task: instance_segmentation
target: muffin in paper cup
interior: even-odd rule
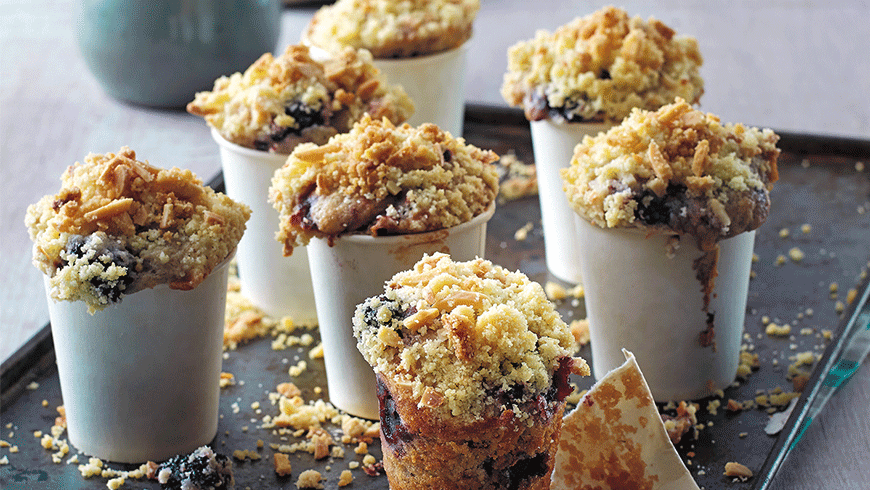
[[[137,160],[135,152],[125,147],[116,154],[88,155],[84,164],[76,163],[63,174],[61,190],[29,207],[25,220],[34,244],[34,264],[43,272],[70,442],[82,452],[103,459],[129,463],[161,459],[192,450],[211,441],[217,430],[219,386],[228,264],[245,229],[250,209],[207,187],[188,170],[161,169]]]
[[[264,312],[275,317],[291,316],[297,324],[315,323],[317,319],[306,251],[302,249],[290,259],[283,258],[281,246],[274,240],[279,216],[268,202],[268,189],[272,175],[285,161],[296,145],[305,142],[324,144],[332,135],[347,132],[366,112],[401,124],[413,113],[413,105],[401,86],[388,83],[372,62],[369,52],[348,48],[327,60],[314,60],[307,47],[290,45],[278,58],[266,53],[245,71],[217,79],[213,91],[197,93],[195,100],[188,105],[188,111],[204,117],[212,129],[212,136],[219,146],[223,172],[228,195],[251,206],[253,213],[248,232],[239,245],[237,260],[242,293]]]
[[[571,390],[567,382],[570,373],[588,375],[588,366],[581,358],[572,358],[573,337],[540,286],[518,272],[511,272],[482,259],[457,263],[444,253],[424,257],[411,269],[394,275],[381,294],[370,298],[358,306],[352,322],[360,350],[377,375],[384,466],[392,489],[418,488],[549,488],[567,395]]]
[[[508,51],[508,70],[504,77],[502,96],[509,105],[522,108],[531,126],[533,147],[538,176],[547,268],[554,276],[571,283],[581,283],[579,264],[570,258],[576,256],[578,241],[570,207],[562,195],[559,170],[568,166],[575,146],[586,136],[594,136],[620,122],[634,107],[655,110],[679,97],[697,104],[703,92],[703,82],[698,71],[702,61],[695,38],[675,35],[674,31],[656,19],[630,18],[625,11],[612,7],[605,7],[587,16],[575,19],[552,32],[539,31],[533,39],[516,44]]]
[[[291,257],[299,246],[307,246],[324,351],[330,399],[338,407],[355,415],[377,419],[377,402],[374,375],[355,347],[350,322],[356,304],[378,291],[393,274],[414,264],[424,253],[447,252],[469,258],[483,255],[487,222],[494,212],[494,201],[498,191],[498,178],[493,162],[498,158],[493,152],[468,145],[431,123],[414,128],[407,124],[397,127],[386,121],[366,117],[348,133],[334,137],[326,145],[300,144],[273,178],[269,196],[280,217],[278,239]]]
[[[331,5],[324,6],[316,12],[302,34],[302,42],[326,53],[335,53],[348,46],[366,49],[372,53],[375,65],[393,82],[403,86],[415,104],[415,114],[407,121],[414,126],[432,122],[456,136],[462,135],[464,112],[464,88],[468,42],[472,36],[473,24],[480,7],[479,0],[398,1],[394,0],[340,0]]]
[[[575,224],[575,214],[569,205],[565,194],[562,190],[563,184],[558,171],[569,166],[576,145],[586,136],[593,136],[612,127],[612,124],[603,122],[571,123],[558,122],[548,119],[530,122],[539,198],[545,249],[545,260],[548,271],[560,280],[576,284],[582,283],[580,264],[576,257],[580,239]]]
[[[769,192],[777,178],[778,138],[772,131],[720,123],[717,117],[693,109],[685,101],[678,99],[654,112],[636,109],[620,125],[577,146],[570,168],[562,170],[566,195],[577,215],[581,249],[576,256],[581,263],[593,358],[593,372],[599,377],[623,363],[622,348],[632,351],[642,365],[650,388],[657,401],[698,399],[728,386],[736,376],[746,303],[755,230],[766,221],[770,205]]]

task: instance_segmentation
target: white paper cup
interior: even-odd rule
[[[51,326],[69,438],[72,445],[85,454],[109,461],[132,463],[163,460],[177,454],[186,454],[214,439],[218,425],[219,397],[228,265],[228,259],[210,273],[200,285],[189,291],[176,290],[162,285],[126,296],[118,303],[90,315],[84,302],[48,301]],[[44,286],[49,290],[47,275]]]
[[[314,239],[308,245],[322,341],[330,401],[341,410],[360,417],[377,420],[379,415],[375,373],[357,349],[351,321],[356,307],[366,299],[383,293],[384,285],[394,274],[409,269],[426,254],[441,252],[449,254],[456,261],[472,260],[485,254],[486,222],[492,217],[495,207],[493,203],[485,212],[470,221],[448,229],[416,234],[375,237],[367,235],[347,235],[336,239],[331,248],[325,239]]]
[[[538,190],[545,246],[545,257],[547,268],[552,275],[566,282],[578,284],[582,282],[578,253],[579,241],[574,221],[576,214],[570,207],[559,172],[563,168],[569,167],[576,146],[586,135],[595,136],[600,132],[606,131],[614,125],[607,123],[559,123],[546,119],[530,122],[533,150],[538,181]]]
[[[701,345],[700,336],[707,328],[707,314],[703,309],[703,290],[692,263],[702,255],[693,237],[683,236],[671,259],[667,253],[670,234],[650,234],[638,229],[602,229],[577,216],[577,222],[587,315],[590,329],[593,373],[597,379],[624,363],[623,348],[633,352],[644,369],[644,374],[655,399],[660,402],[696,399],[711,395],[718,389],[724,389],[734,381],[739,363],[739,355],[744,323],[755,231],[747,232],[719,242],[718,274],[707,311],[713,315],[715,348]]]
[[[407,122],[415,127],[425,123],[434,123],[455,137],[462,136],[464,118],[466,62],[468,47],[468,41],[459,47],[445,52],[410,58],[384,59],[375,59],[373,64],[384,73],[389,83],[402,85],[414,104],[414,113]]]
[[[290,257],[283,257],[283,246],[274,238],[279,226],[279,214],[268,201],[268,191],[273,173],[286,162],[287,155],[270,153],[246,148],[227,141],[213,128],[212,137],[219,145],[227,196],[248,205],[252,212],[244,235],[237,247],[237,265],[241,292],[259,308],[274,318],[291,316],[296,324],[315,324],[317,320],[306,247],[296,247]]]

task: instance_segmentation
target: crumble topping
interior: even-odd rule
[[[446,254],[425,255],[411,270],[396,274],[388,283],[384,294],[368,299],[357,307],[353,321],[359,349],[376,372],[409,389],[419,406],[429,408],[435,416],[470,422],[483,418],[487,407],[503,405],[512,406],[516,416],[522,416],[522,404],[554,388],[554,376],[573,352],[574,340],[569,329],[546,297],[542,287],[519,272],[510,272],[483,259],[456,263]],[[589,373],[586,364],[579,357],[572,368],[579,374]]]
[[[333,4],[322,7],[317,11],[303,33],[303,38],[315,46],[328,51],[336,52],[347,46],[368,49],[375,58],[405,58],[443,52],[460,46],[471,37],[473,24],[480,7],[480,0],[339,0]]]
[[[414,128],[409,125],[395,126],[386,119],[379,120],[366,115],[350,132],[332,137],[326,145],[301,144],[292,152],[284,166],[274,174],[268,197],[280,215],[279,231],[275,238],[284,244],[284,255],[289,255],[294,247],[306,245],[312,237],[331,238],[358,231],[365,231],[373,235],[409,234],[448,228],[468,221],[487,210],[498,193],[498,175],[493,163],[499,157],[491,151],[479,149],[429,123]]]
[[[212,91],[199,92],[187,107],[188,112],[202,117],[227,140],[241,146],[270,152],[287,154],[298,144],[304,142],[324,143],[334,134],[347,132],[366,112],[379,119],[385,117],[397,124],[403,122],[413,114],[413,104],[401,85],[391,85],[373,64],[371,53],[350,48],[339,50],[334,58],[321,62],[313,60],[306,45],[289,45],[281,56],[275,57],[269,53],[264,54],[244,72],[221,77],[216,80]]]
[[[212,270],[232,253],[243,234],[250,209],[207,187],[190,171],[177,168],[161,169],[137,160],[134,150],[124,146],[117,154],[88,154],[84,164],[78,162],[67,168],[62,177],[62,188],[57,194],[44,196],[37,204],[29,206],[25,221],[34,244],[33,263],[50,278],[51,296],[54,300],[85,301],[91,312],[121,300],[122,296],[165,283],[174,289],[189,290],[200,284]]]
[[[635,107],[653,110],[679,97],[697,104],[703,92],[703,81],[699,74],[702,58],[695,38],[676,35],[674,30],[654,18],[644,21],[639,17],[630,18],[625,11],[610,6],[583,17],[579,17],[551,33],[543,30],[537,32],[534,39],[516,44],[508,50],[508,71],[505,75],[501,93],[510,106],[523,107],[527,119],[534,121],[548,118],[573,122],[588,121],[621,121]]]
[[[654,112],[636,109],[619,125],[595,137],[585,137],[575,150],[570,167],[561,171],[570,204],[578,214],[601,228],[634,227],[691,235],[696,238],[702,250],[709,250],[718,241],[755,229],[765,221],[769,210],[769,191],[777,178],[778,136],[768,129],[747,128],[740,124],[722,124],[716,116],[695,110],[680,98]]]

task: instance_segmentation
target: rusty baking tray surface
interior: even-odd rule
[[[724,399],[747,400],[777,388],[792,391],[787,375],[791,355],[809,351],[820,357],[814,366],[829,366],[833,356],[842,350],[841,338],[855,326],[856,308],[866,298],[870,223],[870,141],[784,133],[781,140],[780,181],[774,186],[770,218],[758,231],[755,248],[758,258],[750,285],[745,337],[748,348],[759,355],[760,367],[742,383],[726,390]],[[225,357],[223,371],[234,374],[238,383],[222,390],[220,427],[212,447],[229,456],[235,449],[255,449],[264,457],[257,461],[234,461],[237,488],[294,488],[297,475],[309,467],[324,473],[326,488],[336,488],[339,474],[352,461],[363,462],[350,445],[344,445],[345,458],[314,461],[309,453],[292,453],[293,476],[279,478],[272,469],[270,444],[296,442],[292,436],[283,441],[270,430],[260,428],[262,416],[279,413],[267,396],[279,383],[291,380],[287,369],[301,359],[307,360],[308,369],[293,381],[302,388],[305,400],[328,399],[322,361],[308,359],[308,348],[296,347],[275,352],[269,337],[240,346]],[[62,403],[49,330],[48,325],[2,365],[2,422],[0,438],[18,447],[16,454],[0,447],[0,457],[7,456],[9,464],[0,466],[0,488],[24,488],[36,484],[50,488],[106,488],[106,478],[83,479],[76,464],[65,464],[75,449],[58,464],[52,463],[51,455],[32,434],[36,431],[48,432]],[[765,489],[797,436],[804,413],[823,377],[820,369],[813,369],[808,384],[779,434],[769,437],[764,431],[770,415],[762,408],[727,414],[721,406],[714,416],[706,408],[711,399],[698,400],[700,429],[697,439],[687,437],[677,447],[699,485],[706,488]],[[519,269],[540,283],[559,282],[546,272],[537,198],[533,196],[499,205],[488,227],[487,258],[510,269]],[[470,105],[466,113],[465,138],[471,143],[503,155],[513,151],[524,162],[533,163],[528,124],[518,111]],[[735,482],[721,474],[727,461],[738,461],[756,473],[749,481]],[[355,468],[352,488],[388,489],[386,476],[371,477]],[[559,301],[559,310],[566,321],[586,317],[582,301]],[[792,325],[791,337],[772,337],[765,334],[762,318]],[[155,481],[129,480],[123,488],[160,488]],[[532,228],[526,240],[516,241],[514,233],[531,222]],[[792,247],[804,252],[800,263],[788,258]],[[369,446],[369,452],[380,460],[378,441]],[[590,387],[592,379],[575,380],[581,389]],[[211,184],[220,189],[223,180],[219,174]],[[112,468],[128,470],[133,466],[109,464]],[[590,360],[588,345],[579,354]],[[850,289],[857,299],[847,304]],[[257,450],[258,439],[264,441],[265,448]],[[785,263],[777,265],[778,256],[785,256]],[[86,463],[87,456],[79,455],[79,463]],[[830,341],[822,332],[831,331]],[[838,292],[830,293],[835,282]]]

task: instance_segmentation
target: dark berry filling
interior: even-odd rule
[[[650,190],[646,190],[637,198],[638,204],[635,214],[636,219],[647,225],[667,225],[678,216],[685,204],[683,200],[674,197],[686,195],[686,185],[671,183],[667,186],[665,194],[660,197]]]
[[[578,122],[600,121],[601,111],[596,112],[592,117],[585,117],[584,115],[589,101],[584,98],[566,101],[564,105],[560,107],[550,107],[547,95],[536,92],[532,92],[525,100],[525,112],[528,119],[532,121],[542,120],[548,118],[555,121]],[[610,75],[605,70],[604,74]]]
[[[396,409],[394,399],[379,375],[377,378],[377,392],[379,403],[381,430],[383,437],[383,441],[391,447],[393,451],[399,455],[404,454],[404,446],[413,440],[415,435],[409,431],[407,427],[402,420]]]
[[[531,480],[545,476],[549,469],[547,463],[549,456],[545,453],[540,453],[531,457],[522,457],[509,467],[497,472],[494,467],[494,460],[488,458],[483,464],[483,469],[491,479],[504,483],[504,488],[511,490],[518,490],[522,484]]]
[[[227,490],[233,481],[231,470],[231,463],[227,456],[214,453],[214,462],[212,467],[210,452],[197,452],[193,456],[183,455],[172,457],[160,466],[159,473],[167,469],[171,472],[165,482],[160,484],[162,489],[189,489],[212,490]]]
[[[122,296],[124,290],[135,281],[137,275],[135,269],[138,259],[129,251],[124,248],[118,243],[105,238],[102,243],[98,243],[93,235],[86,236],[74,235],[69,239],[65,248],[65,252],[78,258],[84,257],[93,250],[94,255],[92,261],[97,261],[107,267],[113,264],[119,267],[125,267],[127,270],[126,274],[114,280],[107,280],[97,277],[90,279],[90,283],[99,297],[103,298],[109,303],[117,302]],[[69,264],[73,261],[68,258],[64,261]]]
[[[552,387],[548,392],[547,401],[563,401],[573,390],[569,384],[569,375],[570,377],[573,362],[572,358],[566,356],[560,358],[558,367],[553,376]]]
[[[280,126],[273,123],[271,129],[268,139],[258,140],[254,142],[255,148],[262,151],[266,151],[270,149],[274,143],[283,141],[290,136],[298,136],[307,128],[314,126],[321,126],[327,124],[327,118],[324,110],[312,107],[298,100],[292,100],[285,107],[285,113],[293,118],[296,123],[292,126]]]

